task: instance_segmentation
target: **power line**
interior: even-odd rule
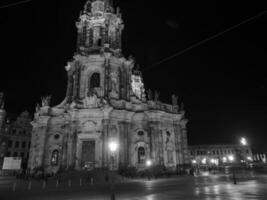
[[[239,27],[240,26],[249,22],[257,18],[266,14],[267,14],[267,10],[266,10],[264,11],[263,11],[254,16],[247,19],[233,26],[210,37],[194,44],[187,48],[178,52],[151,65],[145,68],[143,71],[149,70],[150,69],[165,62],[183,54],[188,51],[197,47],[203,44],[220,36]]]
[[[2,6],[0,6],[0,9],[12,7],[18,5],[27,3],[33,1],[31,0],[24,0],[26,1],[21,1],[14,3],[9,4]]]

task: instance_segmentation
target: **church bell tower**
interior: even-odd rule
[[[77,46],[77,53],[85,55],[91,54],[98,53],[104,48],[108,48],[114,50],[121,50],[121,39],[122,31],[124,27],[119,8],[117,8],[115,12],[112,1],[108,0],[95,0],[93,1],[87,1],[82,12],[81,12],[79,20],[76,25],[78,31]]]

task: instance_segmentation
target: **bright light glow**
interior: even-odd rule
[[[247,142],[246,138],[242,137],[240,140],[240,143],[244,146],[248,145],[247,144]]]
[[[225,157],[224,156],[222,160],[224,164],[225,163],[227,162],[227,158]]]
[[[228,157],[229,161],[232,161],[230,162],[234,161],[234,156],[233,155],[229,155]]]
[[[201,164],[206,164],[206,160],[207,161],[205,157],[204,160],[203,158],[201,162],[203,163]]]
[[[252,159],[249,155],[249,157],[247,157],[247,160],[252,161]]]
[[[216,160],[215,162],[215,159],[211,159],[211,163],[214,164],[215,164]]]
[[[196,160],[192,160],[192,163],[195,164],[198,162]]]
[[[152,165],[152,161],[151,160],[147,160],[146,162],[146,166],[149,167]]]
[[[109,148],[111,152],[115,152],[118,148],[118,143],[114,141],[111,141],[109,144]]]

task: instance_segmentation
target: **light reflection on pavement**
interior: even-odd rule
[[[178,200],[176,199],[189,200],[199,199],[208,200],[236,200],[251,199],[256,200],[267,199],[267,175],[260,175],[247,177],[245,176],[239,176],[237,180],[237,184],[234,184],[231,176],[213,175],[205,176],[191,177],[187,176],[165,179],[140,180],[124,182],[125,183],[117,183],[115,188],[116,194],[116,200]],[[31,200],[35,199],[42,200],[54,199],[59,200],[88,200],[92,199],[96,200],[101,199],[101,200],[110,199],[110,189],[109,185],[93,186],[87,185],[82,188],[73,186],[73,188],[63,187],[56,190],[51,188],[44,191],[40,189],[37,191],[25,191],[21,190],[14,194],[9,188],[8,194],[3,198],[1,198],[2,191],[0,189],[0,199],[3,200],[7,199],[18,200]]]

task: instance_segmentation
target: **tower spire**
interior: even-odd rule
[[[80,16],[79,20],[76,24],[78,30],[77,47],[77,53],[85,55],[99,53],[102,49],[107,48],[114,50],[121,50],[121,37],[122,31],[124,27],[122,19],[118,9],[117,13],[114,13],[113,0],[89,0],[85,3],[84,10]]]

